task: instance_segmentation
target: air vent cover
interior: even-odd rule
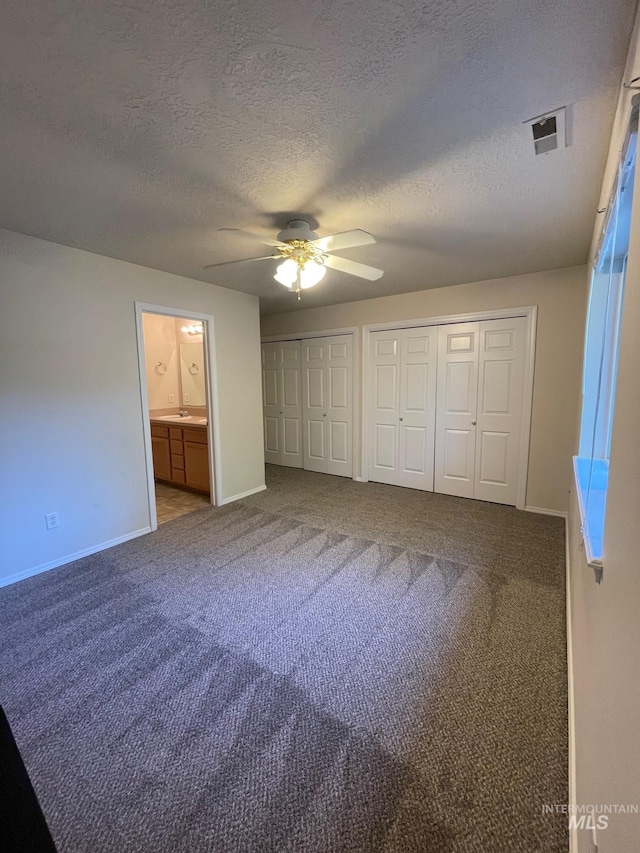
[[[531,119],[524,123],[531,126],[535,155],[550,153],[555,150],[565,148],[566,144],[565,107]]]

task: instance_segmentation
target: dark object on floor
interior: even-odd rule
[[[56,849],[18,749],[6,716],[0,705],[0,804],[0,849],[9,853],[56,853]]]

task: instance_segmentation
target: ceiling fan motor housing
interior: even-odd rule
[[[293,219],[288,222],[286,228],[278,233],[277,239],[282,242],[289,242],[294,240],[305,241],[311,241],[319,239],[318,234],[311,229],[309,222],[301,219]]]

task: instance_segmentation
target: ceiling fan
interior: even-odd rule
[[[324,277],[327,267],[352,275],[372,281],[379,279],[383,274],[383,270],[338,256],[332,255],[334,251],[375,243],[375,239],[371,234],[359,229],[344,232],[320,238],[312,229],[309,222],[302,219],[291,219],[284,230],[280,231],[275,239],[266,238],[261,235],[235,228],[222,228],[221,231],[233,232],[240,236],[258,240],[274,249],[273,254],[260,257],[207,265],[204,269],[220,268],[236,264],[275,259],[281,261],[274,276],[275,280],[296,294],[300,300],[301,290],[313,287]]]

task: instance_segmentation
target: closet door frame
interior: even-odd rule
[[[367,481],[367,477],[360,476],[361,456],[360,438],[362,427],[362,417],[361,402],[363,394],[362,387],[363,366],[362,362],[361,327],[352,326],[333,329],[268,336],[261,337],[261,344],[269,343],[301,341],[316,338],[326,338],[344,335],[351,335],[353,341],[352,378],[353,421],[352,434],[353,480],[363,482]]]
[[[370,337],[372,332],[397,330],[418,327],[464,323],[524,317],[526,321],[524,352],[524,374],[522,404],[522,425],[518,453],[518,465],[516,499],[516,509],[527,510],[526,499],[533,392],[537,319],[537,306],[525,306],[516,308],[502,309],[454,315],[450,315],[363,325],[359,364],[361,394],[360,413],[366,413],[369,378],[368,356],[370,349]],[[353,478],[366,483],[369,462],[367,435],[368,425],[365,417],[361,417],[359,441],[360,451],[360,476]],[[358,373],[358,367],[354,367],[354,373]]]

